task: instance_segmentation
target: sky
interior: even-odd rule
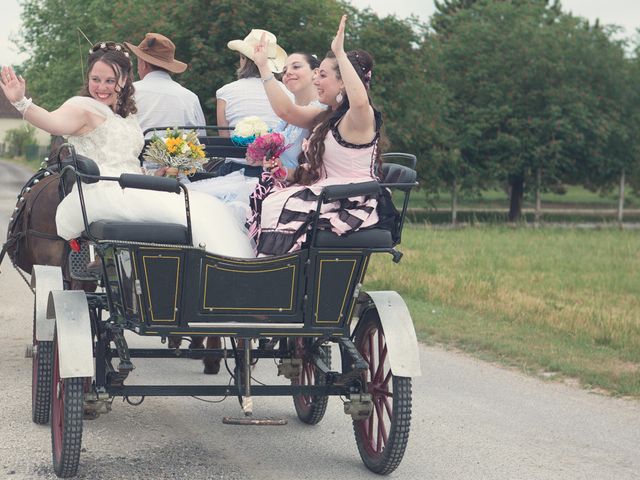
[[[591,21],[599,19],[602,24],[614,24],[625,28],[624,36],[631,38],[640,24],[640,0],[562,0],[563,10],[586,18]],[[400,18],[406,18],[413,13],[426,23],[435,10],[433,0],[348,0],[351,4],[359,8],[369,7],[380,16],[394,14]],[[18,0],[2,0],[2,26],[0,30],[0,65],[14,64],[19,63],[25,59],[25,55],[19,55],[16,46],[9,40],[13,36],[17,36],[20,28],[20,8]]]

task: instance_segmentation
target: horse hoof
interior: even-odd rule
[[[213,362],[215,363],[207,364],[205,363],[203,372],[205,373],[203,374],[218,374],[220,370],[220,362]]]

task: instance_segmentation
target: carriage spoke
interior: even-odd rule
[[[382,409],[381,402],[377,401],[373,404],[375,404],[376,415],[378,419],[377,443],[377,447],[376,451],[380,452],[383,448],[387,441],[388,436],[387,434],[385,421],[384,410]]]
[[[390,369],[387,373],[386,377],[382,380],[380,387],[381,390],[385,390],[383,391],[392,396],[390,392],[389,391],[389,386],[390,382],[392,379],[392,373]]]
[[[390,395],[385,396],[387,397],[381,397],[381,401],[383,404],[389,418],[392,418],[392,412],[393,414],[392,407],[392,403],[389,401]]]
[[[385,344],[384,348],[380,352],[379,364],[378,364],[374,381],[378,384],[383,383],[382,377],[384,373],[383,370],[384,370],[384,366],[387,354],[387,349]]]

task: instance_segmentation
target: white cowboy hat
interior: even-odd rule
[[[256,29],[252,29],[248,35],[242,40],[233,40],[228,42],[228,47],[232,50],[237,51],[253,61],[254,53],[254,48],[260,41],[264,32],[267,42],[268,65],[273,73],[280,73],[283,69],[286,62],[287,54],[277,43],[276,36],[266,30]]]

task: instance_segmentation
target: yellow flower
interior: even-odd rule
[[[167,151],[172,154],[177,152],[178,150],[179,152],[179,146],[182,141],[178,138],[173,138],[169,137],[171,138],[166,138],[166,141]]]

